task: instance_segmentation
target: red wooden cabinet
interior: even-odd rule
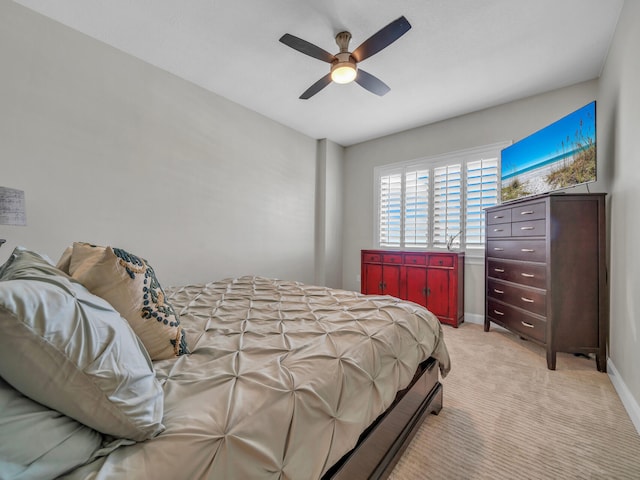
[[[361,293],[389,295],[408,300],[424,306],[439,318],[441,322],[456,327],[464,321],[464,252],[414,252],[371,250],[361,250]]]

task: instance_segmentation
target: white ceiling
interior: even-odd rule
[[[23,5],[314,138],[327,138],[345,146],[598,77],[601,72],[624,0],[240,0],[14,0]],[[333,37],[343,29],[352,33],[351,50],[402,14],[411,22],[412,29],[387,48],[362,62],[362,68],[384,81],[392,90],[381,98],[353,83],[346,85],[332,84],[307,101],[297,97],[330,69],[328,64],[295,51],[277,41],[285,32],[298,36],[332,53],[339,52]]]

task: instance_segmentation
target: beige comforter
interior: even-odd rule
[[[354,446],[361,432],[391,404],[397,391],[409,383],[419,363],[431,356],[439,360],[442,374],[448,373],[449,359],[438,320],[429,312],[418,305],[385,296],[367,296],[352,292],[255,277],[244,277],[168,290],[169,300],[174,306],[186,331],[191,354],[154,364],[165,394],[164,432],[152,440],[124,447],[74,472],[70,478],[183,479],[317,479]]]

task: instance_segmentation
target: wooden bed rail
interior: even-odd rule
[[[442,386],[438,379],[438,362],[430,358],[421,365],[411,384],[399,394],[394,404],[363,433],[356,447],[335,465],[323,476],[321,480],[338,480],[383,479],[387,478],[428,413],[438,414],[442,407]]]

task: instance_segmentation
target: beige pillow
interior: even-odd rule
[[[103,299],[90,293],[85,287],[48,263],[47,259],[37,253],[18,247],[0,270],[0,377],[24,395],[85,425],[110,436],[140,441],[154,437],[165,429],[162,423],[164,399],[161,385],[157,380],[149,357],[142,343],[126,320]],[[30,448],[35,455],[44,455],[34,444],[46,441],[41,432],[32,432],[33,443],[22,447]],[[0,419],[0,442],[18,439],[9,432],[7,423]],[[74,457],[63,449],[59,452],[69,460]],[[79,439],[89,447],[90,439],[81,435]],[[0,453],[0,478],[3,478],[2,457]],[[62,458],[56,457],[54,461],[62,464]],[[68,433],[61,433],[61,437],[68,437]],[[7,408],[0,403],[0,410]]]
[[[171,304],[165,301],[165,294],[157,279],[153,270],[147,261],[118,248],[96,246],[86,243],[77,242],[72,245],[69,259],[69,251],[64,253],[57,266],[63,270],[68,266],[68,274],[78,281],[94,294],[106,300],[127,320],[146,348],[152,360],[166,359],[188,353],[186,342],[179,320]]]

